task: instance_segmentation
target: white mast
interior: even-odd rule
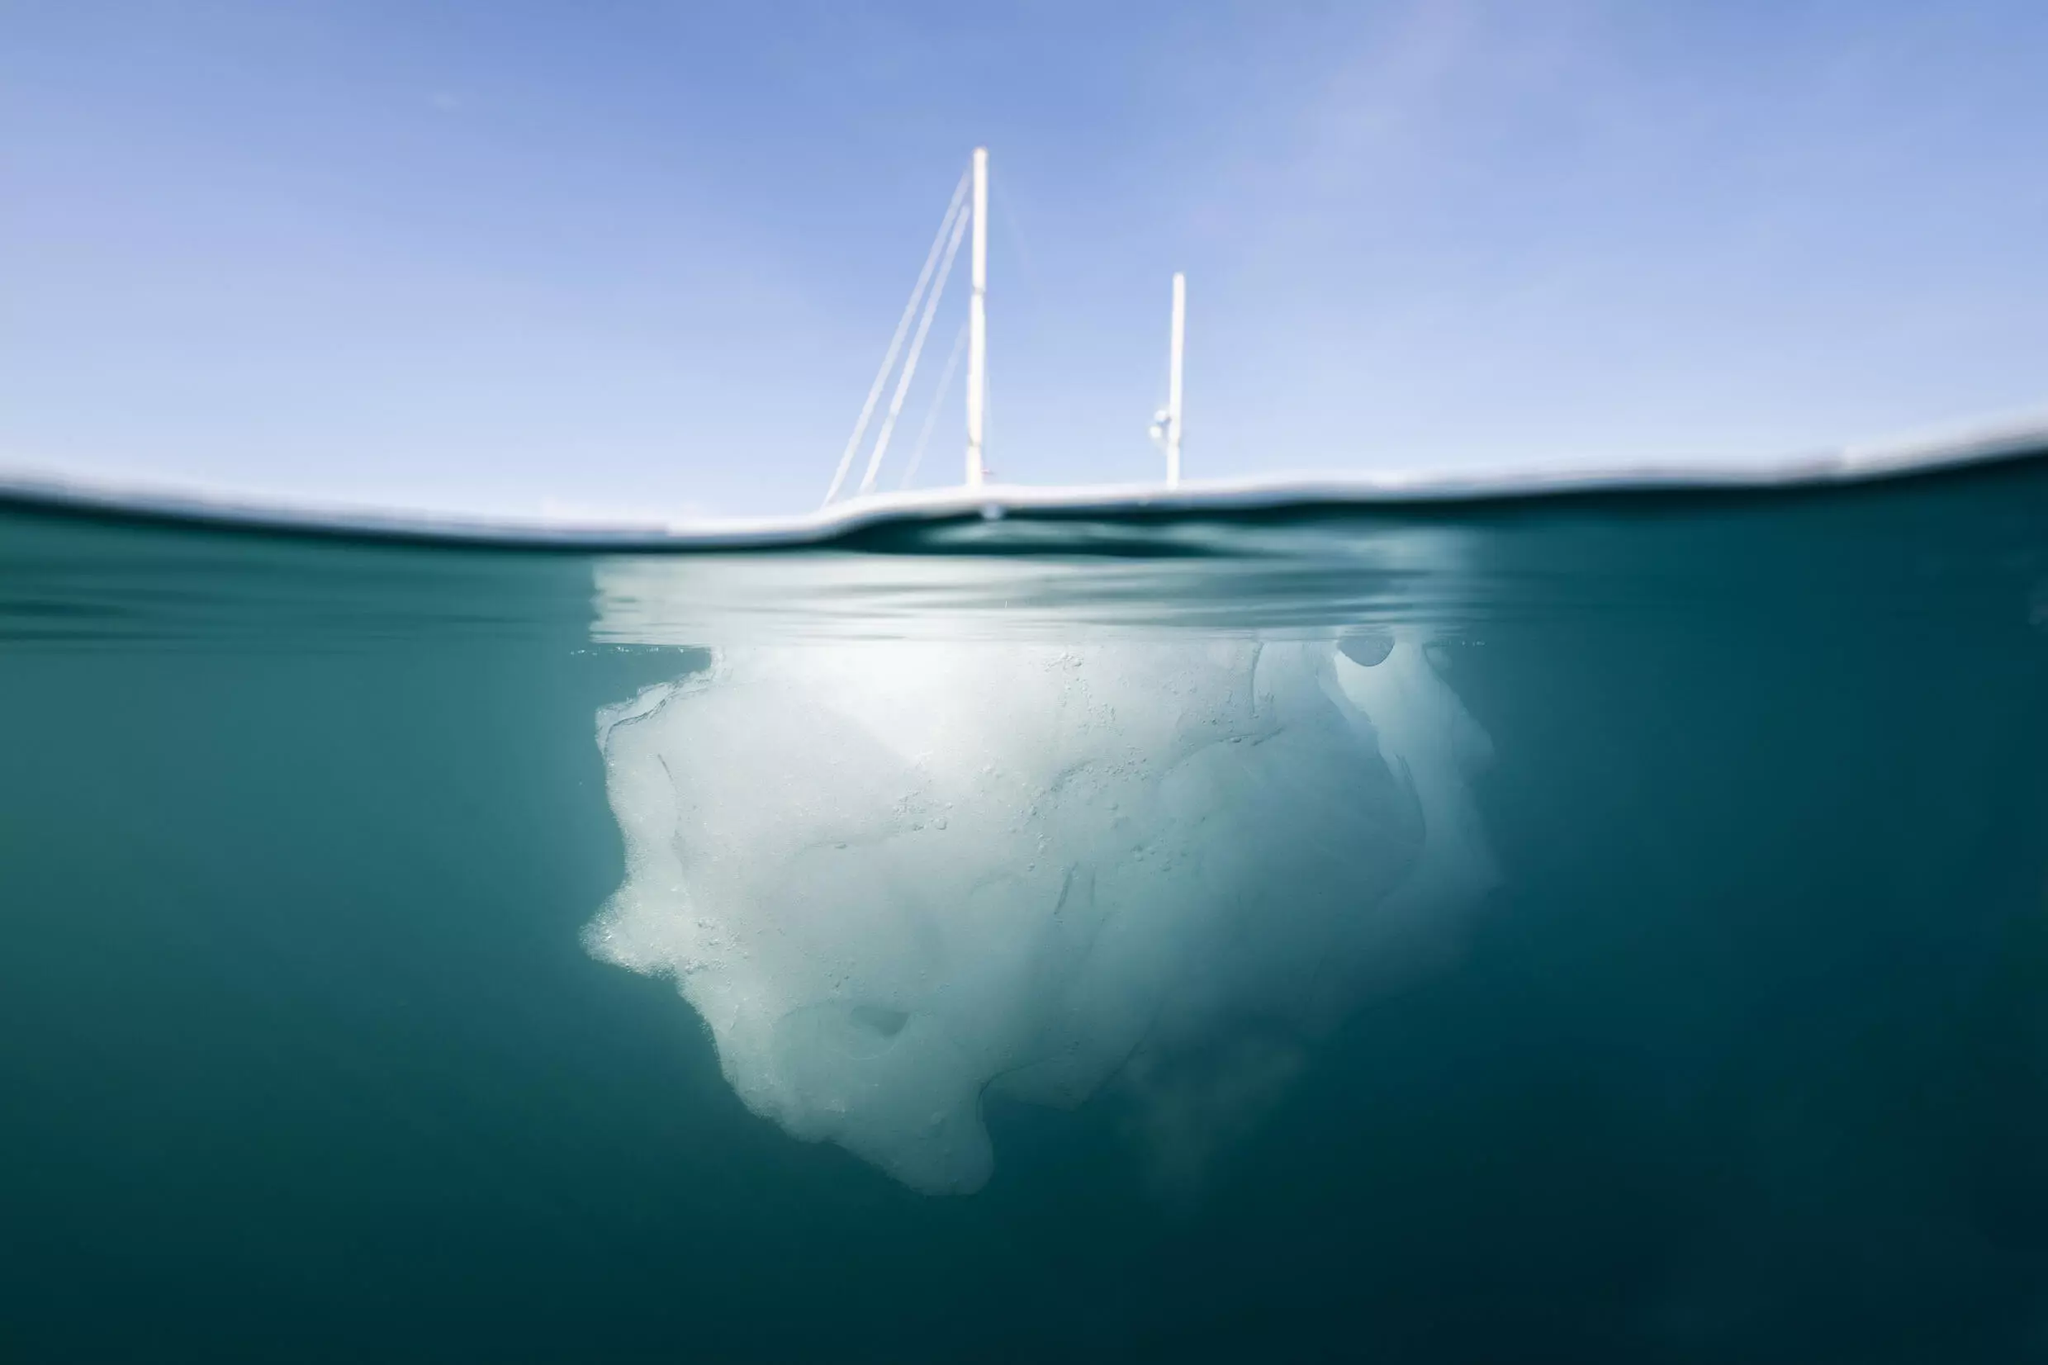
[[[983,484],[984,468],[983,436],[986,383],[986,328],[985,303],[987,264],[987,149],[981,146],[973,153],[971,288],[969,320],[969,342],[966,402],[967,436],[965,483],[972,488]]]
[[[1185,310],[1185,275],[1176,271],[1172,280],[1172,297],[1169,392],[1165,426],[1166,483],[1169,488],[1177,487],[1181,479],[1181,460]]]

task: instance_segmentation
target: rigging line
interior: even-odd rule
[[[914,377],[914,373],[931,324],[942,296],[967,223],[967,215],[963,213],[957,219],[940,269],[930,293],[872,454],[859,487],[860,495],[871,493],[904,401]]]
[[[983,397],[984,438],[983,445],[983,459],[985,476],[994,476],[996,472],[988,457],[990,448],[993,444],[992,438],[993,428],[992,404],[989,399],[988,389],[985,382]]]
[[[853,456],[863,439],[877,401],[904,341],[911,319],[915,314],[949,231],[958,216],[964,221],[963,201],[972,176],[970,172],[963,174],[955,189],[914,288],[896,327],[881,367],[874,380],[824,499],[829,505],[837,496],[850,469]]]
[[[989,187],[993,209],[992,218],[1003,230],[1014,253],[1024,288],[1021,295],[1030,324],[1036,329],[1043,317],[1042,295],[1033,260],[1009,195],[1003,188],[1002,182],[992,180]]]
[[[899,489],[909,488],[920,464],[934,427],[939,410],[964,349],[968,334],[968,324],[963,320],[925,416],[918,440],[899,483]]]

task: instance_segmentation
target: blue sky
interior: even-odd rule
[[[1760,457],[2037,410],[2048,394],[2048,5],[1417,0],[1241,3],[233,3],[0,2],[0,465],[312,497],[501,513],[760,513],[809,509],[822,493],[941,211],[973,145],[992,147],[991,461],[1006,480],[1061,482],[1155,477],[1144,425],[1163,395],[1169,274],[1190,274],[1187,459],[1189,477],[1451,465]],[[899,440],[907,447],[965,303],[956,278]],[[935,479],[959,468],[959,399],[949,394],[926,466]]]

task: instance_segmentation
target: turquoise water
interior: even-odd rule
[[[0,1355],[16,1360],[233,1359],[2013,1361],[2048,1351],[2048,465],[2029,459],[1839,489],[1604,494],[1432,506],[886,524],[822,547],[719,555],[639,555],[298,534],[17,506],[0,514]]]

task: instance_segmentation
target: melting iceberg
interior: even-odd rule
[[[994,1159],[981,1111],[984,1095],[1073,1107],[1115,1080],[1135,1102],[1167,1173],[1192,1169],[1300,1068],[1304,1045],[1340,1019],[1388,966],[1442,941],[1494,876],[1467,779],[1489,746],[1431,663],[1425,639],[1397,628],[1317,642],[1033,644],[894,641],[748,647],[719,651],[709,669],[599,713],[610,801],[625,836],[627,879],[587,932],[593,954],[639,972],[669,974],[712,1032],[725,1075],[749,1108],[802,1139],[836,1143],[920,1192],[972,1192],[989,1179]]]

